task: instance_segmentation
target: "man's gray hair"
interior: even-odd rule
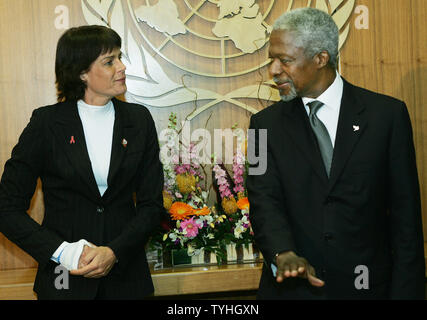
[[[311,58],[322,51],[327,51],[330,57],[329,64],[335,69],[337,68],[338,58],[338,51],[339,31],[337,26],[330,15],[320,10],[312,8],[299,8],[285,13],[276,20],[273,26],[273,30],[286,30],[293,33],[296,41],[295,45],[304,48],[306,56]]]

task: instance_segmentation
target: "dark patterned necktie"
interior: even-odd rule
[[[316,100],[309,103],[308,104],[310,110],[309,119],[312,128],[315,135],[317,139],[323,161],[326,169],[327,175],[329,178],[331,166],[333,153],[333,146],[327,129],[320,119],[316,115],[317,111],[324,105],[322,102]]]

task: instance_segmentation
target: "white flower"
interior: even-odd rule
[[[193,246],[190,244],[188,244],[187,247],[187,252],[188,256],[190,256],[194,255],[194,250],[195,250]]]
[[[203,202],[207,202],[207,201],[209,194],[208,192],[204,191],[203,192],[202,190],[201,195],[203,199]]]
[[[171,149],[176,146],[176,140],[172,137],[169,136],[168,139],[167,143],[167,147],[169,147]]]
[[[244,226],[238,225],[234,230],[234,235],[237,239],[242,238],[241,233],[243,233],[245,231],[243,227]]]
[[[250,223],[249,222],[248,217],[245,215],[244,214],[241,220],[241,222],[245,223],[246,224]]]
[[[207,224],[211,224],[214,220],[210,214],[209,215],[201,216],[199,216],[196,220],[196,221],[198,224],[203,226],[204,225],[204,221],[208,222],[207,223]]]
[[[174,164],[178,164],[179,162],[179,156],[176,154],[172,156],[172,161]]]
[[[204,225],[204,221],[203,217],[198,217],[195,221],[197,224],[203,226]]]

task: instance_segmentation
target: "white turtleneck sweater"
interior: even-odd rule
[[[108,186],[107,180],[109,170],[112,144],[114,120],[115,120],[115,110],[112,102],[110,100],[105,106],[94,106],[86,104],[83,100],[78,100],[78,112],[83,126],[86,143],[93,171],[101,196],[104,194]]]

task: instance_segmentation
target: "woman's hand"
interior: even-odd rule
[[[71,275],[79,275],[83,276],[87,278],[98,278],[106,276],[110,271],[114,265],[116,261],[116,257],[114,253],[111,248],[103,246],[96,246],[90,247],[85,245],[79,260],[78,269],[69,271]]]

